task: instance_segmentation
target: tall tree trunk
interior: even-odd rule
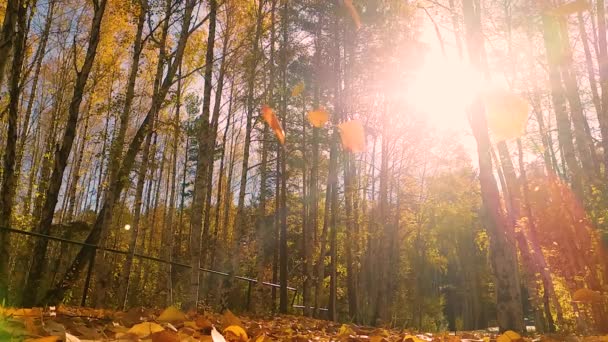
[[[562,52],[560,48],[562,42],[559,36],[559,28],[558,24],[554,18],[547,14],[542,14],[543,36],[548,60],[549,76],[551,87],[551,97],[556,117],[559,144],[563,153],[563,161],[566,166],[565,174],[572,184],[572,188],[575,194],[581,199],[583,194],[583,186],[580,177],[580,167],[576,158],[572,135],[570,119],[566,110],[565,97],[565,91],[563,87],[559,67],[562,57]]]
[[[188,302],[192,307],[196,308],[199,299],[201,256],[203,221],[205,198],[207,191],[207,187],[212,187],[207,182],[207,176],[210,171],[209,162],[209,154],[213,155],[213,148],[210,144],[210,104],[211,98],[214,51],[216,28],[217,0],[210,0],[209,31],[205,61],[203,105],[201,115],[198,120],[199,120],[197,132],[198,152],[196,173],[193,192],[191,222],[190,257],[191,270]]]
[[[97,244],[105,233],[103,229],[111,219],[113,209],[124,187],[128,181],[128,177],[145,136],[149,133],[150,124],[155,118],[160,109],[171,86],[178,67],[182,60],[186,44],[191,32],[192,13],[196,3],[196,0],[185,0],[184,11],[181,29],[172,61],[164,69],[164,44],[161,44],[161,51],[155,79],[155,85],[151,106],[130,144],[124,157],[115,182],[109,185],[109,189],[104,199],[104,203],[85,242],[89,244]],[[82,247],[61,281],[48,291],[43,299],[42,303],[56,303],[62,300],[65,293],[79,277],[86,264],[91,258],[96,249],[88,247]],[[164,22],[168,22],[169,12],[168,12]],[[167,32],[168,28],[162,31]]]
[[[606,33],[607,29],[606,25],[605,10],[605,0],[596,0],[597,26],[598,63],[599,69],[599,78],[601,93],[601,111],[598,115],[598,121],[600,125],[600,129],[602,138],[602,144],[604,155],[604,177],[606,177],[608,168],[608,53]]]
[[[477,99],[470,108],[472,118],[471,124],[476,141],[479,159],[479,174],[483,204],[487,215],[487,229],[490,240],[490,253],[496,281],[497,317],[499,328],[502,332],[506,330],[524,331],[523,313],[516,255],[513,242],[507,234],[509,228],[500,204],[499,194],[492,168],[491,147],[483,105],[481,99]],[[480,9],[473,0],[463,0],[463,7],[467,47],[472,64],[487,72],[484,56],[484,50],[479,13]]]
[[[288,151],[285,145],[278,145],[281,152],[281,171],[280,176],[281,184],[280,203],[281,201],[280,214],[280,286],[279,311],[284,314],[288,312],[288,291],[287,287],[288,275],[288,269],[287,265],[288,261],[287,248],[287,217],[288,213],[287,202],[287,155]],[[282,35],[281,54],[280,58],[282,99],[280,113],[282,117],[280,118],[285,132],[287,132],[287,109],[288,103],[287,90],[287,74],[288,24],[288,8],[287,1],[284,1],[281,13],[281,25]]]
[[[262,146],[260,172],[260,193],[256,225],[257,235],[256,233],[258,247],[257,250],[259,255],[256,261],[257,282],[255,286],[255,290],[253,310],[259,313],[264,312],[263,301],[264,303],[263,293],[264,287],[262,283],[264,280],[264,275],[268,262],[266,254],[267,238],[273,234],[268,234],[268,230],[272,230],[272,225],[267,214],[268,176],[268,156],[270,148],[269,137],[269,129],[268,125],[264,125],[262,136]],[[266,104],[272,108],[274,105],[275,69],[276,19],[276,8],[277,0],[272,0],[270,14],[270,41],[269,66],[269,78],[266,99]]]
[[[14,44],[16,34],[19,8],[21,4],[21,0],[14,0],[12,1],[8,1],[1,32],[0,33],[0,86],[2,86],[4,82],[4,73],[9,60],[9,56]]]
[[[16,13],[12,14],[7,13],[7,16],[15,15],[17,23],[16,32],[14,40],[14,51],[11,69],[9,93],[10,98],[8,112],[8,125],[6,147],[4,154],[3,169],[2,175],[3,177],[2,186],[0,189],[0,228],[10,227],[14,199],[16,191],[16,185],[17,171],[15,169],[16,147],[18,135],[17,130],[19,112],[20,88],[20,76],[25,54],[26,28],[26,22],[29,2],[23,1],[13,1],[17,3]],[[8,286],[10,274],[9,269],[9,262],[10,244],[9,233],[5,231],[0,231],[0,302],[8,301]]]
[[[253,127],[253,116],[255,109],[255,85],[259,55],[259,42],[262,34],[264,14],[263,8],[266,0],[257,1],[256,20],[254,28],[255,33],[252,42],[252,46],[251,65],[248,66],[246,85],[247,92],[246,101],[246,122],[240,182],[234,228],[233,243],[232,249],[233,253],[232,260],[229,264],[229,272],[231,276],[226,278],[225,290],[221,299],[223,308],[227,307],[228,303],[227,296],[236,290],[236,285],[234,281],[235,272],[238,272],[241,256],[241,247],[240,247],[247,235],[246,229],[247,216],[245,213],[245,201],[249,163],[251,138]]]
[[[29,128],[31,116],[33,109],[37,91],[42,64],[46,53],[46,47],[53,18],[56,0],[51,0],[48,5],[48,10],[43,31],[40,37],[40,41],[36,51],[34,62],[35,66],[33,78],[26,110],[24,117],[21,131],[19,141],[15,171],[21,173],[21,169],[26,140],[29,134]]]
[[[40,220],[35,231],[48,235],[53,219],[63,176],[75,137],[75,133],[80,111],[80,105],[82,101],[83,95],[96,55],[101,33],[100,29],[106,6],[107,0],[93,1],[94,7],[94,13],[89,36],[87,51],[82,68],[78,71],[74,87],[72,99],[69,107],[68,118],[60,148],[56,151],[53,169],[41,214]],[[24,293],[28,293],[23,302],[24,307],[33,306],[36,302],[41,279],[44,272],[48,240],[38,238],[32,254],[32,263]]]

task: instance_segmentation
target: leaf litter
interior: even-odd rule
[[[158,310],[135,308],[125,312],[88,308],[60,306],[48,308],[18,309],[0,308],[0,341],[55,342],[61,341],[70,342],[110,341],[129,342],[145,341],[150,342],[255,342],[286,341],[300,342],[315,341],[357,342],[361,341],[378,342],[549,342],[566,341],[589,342],[608,342],[608,336],[590,336],[584,337],[552,335],[529,337],[523,337],[512,331],[508,331],[503,334],[494,334],[481,331],[475,332],[441,333],[434,334],[339,323],[299,316],[282,315],[273,317],[259,317],[237,316],[228,310],[221,314],[207,312],[203,313],[192,311],[185,313],[174,307]]]

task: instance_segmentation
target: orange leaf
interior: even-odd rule
[[[342,143],[344,149],[353,152],[362,152],[365,148],[365,136],[364,129],[361,123],[357,120],[352,120],[339,125],[340,134]]]
[[[497,141],[501,141],[520,137],[525,131],[527,125],[529,108],[528,103],[518,95],[506,90],[500,89],[493,89],[486,93],[484,97],[487,121],[489,129],[491,130]]]
[[[319,128],[323,126],[327,122],[329,118],[328,112],[322,107],[314,111],[309,112],[308,115],[308,121],[315,127]]]
[[[265,104],[262,108],[262,117],[274,132],[278,139],[281,144],[284,144],[285,140],[285,134],[279,121],[273,110]]]
[[[344,4],[347,8],[358,30],[361,26],[361,21],[358,12],[354,6],[352,2],[352,0],[344,0]]]

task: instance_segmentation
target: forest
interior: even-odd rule
[[[608,55],[606,3],[599,0],[0,0],[0,307],[53,308],[59,305],[114,310],[175,307],[187,312],[234,312],[245,315],[281,317],[285,314],[370,326],[426,332],[486,330],[545,333],[608,334]]]

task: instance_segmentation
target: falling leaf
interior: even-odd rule
[[[186,320],[186,315],[174,306],[170,306],[164,310],[158,318],[158,321],[165,322],[171,322],[182,321]]]
[[[228,336],[230,334],[234,335],[237,338],[243,341],[247,341],[248,337],[246,332],[241,326],[237,325],[231,325],[224,329],[223,333]]]
[[[357,120],[353,120],[351,121],[345,122],[339,125],[340,134],[342,142],[343,148],[348,151],[355,152],[362,152],[365,148],[365,136],[364,129],[361,123]]]
[[[319,128],[325,125],[329,118],[328,112],[322,107],[316,110],[315,110],[308,113],[308,120],[314,127]]]
[[[226,342],[225,338],[213,327],[212,332],[211,330],[211,335],[213,342]]]
[[[576,0],[569,2],[556,7],[550,10],[549,13],[555,16],[566,16],[580,12],[585,11],[590,9],[590,3],[586,0]]]
[[[344,4],[348,10],[358,30],[361,26],[361,21],[358,12],[354,6],[352,2],[352,0],[344,0]]]
[[[150,322],[142,322],[144,323],[137,324],[132,327],[128,331],[127,333],[136,335],[141,338],[143,338],[157,332],[164,331],[163,327],[156,323]]]
[[[529,109],[528,103],[518,95],[503,89],[492,89],[485,94],[484,99],[487,120],[489,129],[490,129],[497,141],[501,141],[520,137],[525,131],[527,125]]]
[[[272,109],[265,105],[262,108],[262,116],[268,125],[272,128],[280,143],[284,145],[285,139],[285,134],[281,125],[277,117]]]
[[[305,89],[305,83],[302,81],[301,81],[297,83],[292,90],[292,97],[296,97],[300,95]]]

